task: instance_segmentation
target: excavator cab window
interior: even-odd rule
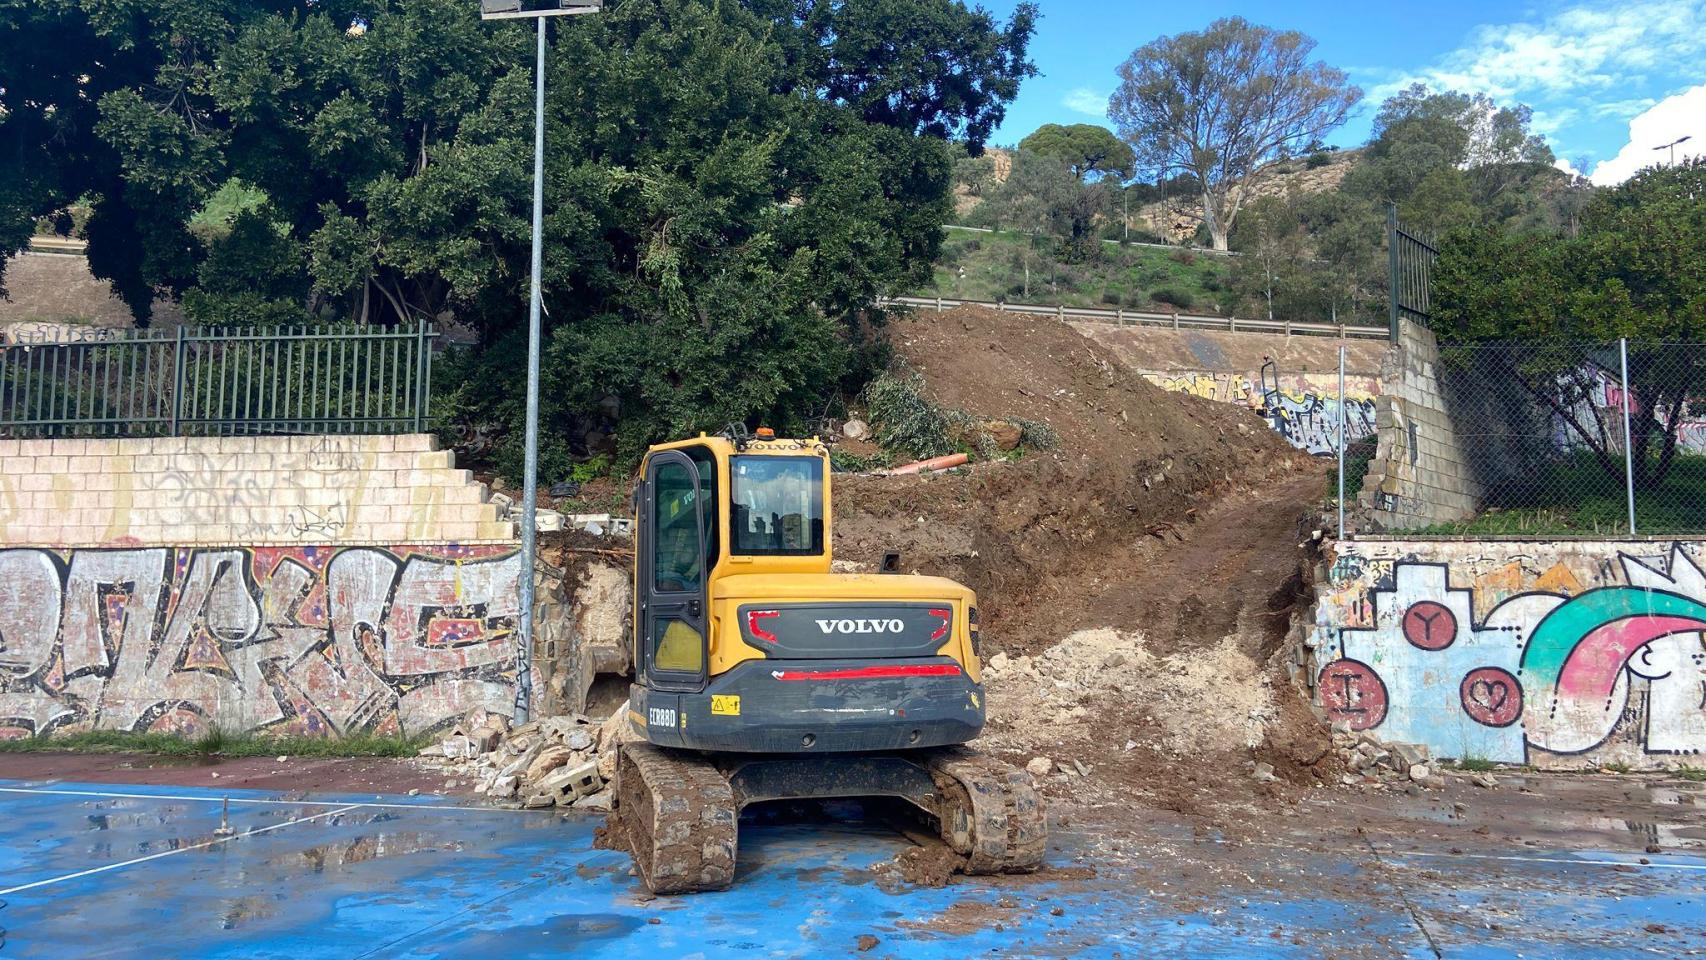
[[[732,466],[731,553],[750,556],[817,556],[824,552],[823,460],[813,457],[745,455],[735,457]]]

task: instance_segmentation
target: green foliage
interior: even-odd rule
[[[960,0],[624,0],[597,16],[554,21],[549,63],[544,468],[564,476],[586,452],[582,438],[619,420],[619,459],[627,464],[651,441],[737,421],[797,422],[881,361],[858,315],[877,295],[927,283],[951,202],[950,137],[974,157],[1033,68],[1026,54],[1038,12],[1021,2],[1004,22]],[[242,325],[314,320],[395,323],[451,316],[478,334],[476,349],[440,369],[470,379],[452,388],[450,409],[499,432],[498,465],[517,475],[523,378],[517,375],[527,313],[533,101],[533,25],[481,23],[473,0],[239,0],[212,4],[165,0],[0,0],[0,90],[31,91],[0,118],[12,149],[0,153],[0,257],[25,243],[34,220],[90,196],[89,261],[144,322],[157,291],[183,295],[191,318]]]
[[[1498,768],[1498,764],[1490,760],[1483,758],[1471,756],[1465,756],[1455,762],[1456,768],[1464,771],[1482,773],[1492,771]]]
[[[1052,157],[1066,163],[1070,171],[1081,181],[1094,175],[1097,179],[1111,178],[1124,181],[1135,174],[1136,157],[1131,147],[1103,126],[1091,124],[1075,124],[1068,126],[1050,123],[1039,128],[1019,143],[1020,151]]]
[[[1152,299],[1158,303],[1175,307],[1181,310],[1190,310],[1196,306],[1196,299],[1194,295],[1184,290],[1168,287],[1155,289],[1151,295]]]
[[[1630,338],[1630,390],[1634,397],[1632,426],[1637,486],[1656,489],[1678,461],[1678,433],[1691,398],[1706,381],[1706,352],[1666,348],[1656,342],[1706,343],[1706,272],[1701,272],[1699,252],[1706,246],[1706,161],[1694,160],[1674,167],[1650,169],[1616,188],[1597,194],[1584,210],[1575,234],[1534,234],[1488,225],[1455,231],[1447,237],[1435,269],[1435,325],[1442,338],[1459,343],[1499,343],[1501,348],[1473,354],[1497,376],[1518,384],[1567,423],[1583,387],[1578,384],[1584,364],[1579,345]],[[1574,430],[1608,476],[1622,476],[1622,459],[1596,430]]]
[[[1676,775],[1681,779],[1691,782],[1706,782],[1706,768],[1697,768],[1684,765],[1676,770]]]
[[[1054,243],[1011,233],[986,234],[949,230],[944,240],[944,250],[951,263],[939,261],[933,284],[914,288],[918,295],[977,300],[1037,301],[1083,307],[1111,306],[1110,296],[1129,309],[1160,309],[1153,292],[1165,287],[1189,296],[1198,305],[1218,313],[1231,304],[1232,296],[1219,292],[1228,285],[1234,258],[1205,254],[1193,256],[1188,264],[1171,258],[1172,250],[1141,246],[1104,244],[1099,259],[1081,264],[1066,264]]]
[[[1459,536],[1620,536],[1628,534],[1627,502],[1621,474],[1607,474],[1590,452],[1531,467],[1531,482],[1510,488],[1472,519],[1430,527],[1417,533]],[[1686,534],[1706,526],[1706,456],[1678,456],[1663,481],[1636,491],[1636,509],[1643,535]]]
[[[954,451],[949,417],[923,394],[924,382],[920,375],[885,375],[873,379],[866,387],[861,398],[874,429],[877,442],[887,450],[918,460],[941,456]]]

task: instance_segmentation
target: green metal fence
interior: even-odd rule
[[[0,343],[0,437],[192,436],[315,433],[381,433],[425,430],[429,426],[432,349],[439,332],[423,321],[412,328],[371,326],[202,328],[181,327],[174,331],[100,331],[89,339]]]

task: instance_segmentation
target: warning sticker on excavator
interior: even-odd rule
[[[731,716],[741,716],[741,700],[739,695],[712,695],[711,702],[711,711],[712,715]]]

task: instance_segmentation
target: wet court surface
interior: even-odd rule
[[[1690,841],[1653,857],[1628,844],[1464,847],[1461,839],[1393,841],[1289,827],[1252,842],[1164,824],[1109,856],[1106,836],[1074,824],[1056,831],[1055,872],[1039,877],[913,888],[882,880],[873,868],[908,845],[889,829],[855,823],[800,825],[742,822],[741,877],[729,893],[653,900],[630,874],[626,856],[592,848],[596,820],[454,804],[437,797],[313,794],[32,780],[0,780],[0,957],[459,958],[606,957],[1250,957],[1254,958],[1706,956],[1706,857]],[[225,796],[234,837],[218,834]]]

